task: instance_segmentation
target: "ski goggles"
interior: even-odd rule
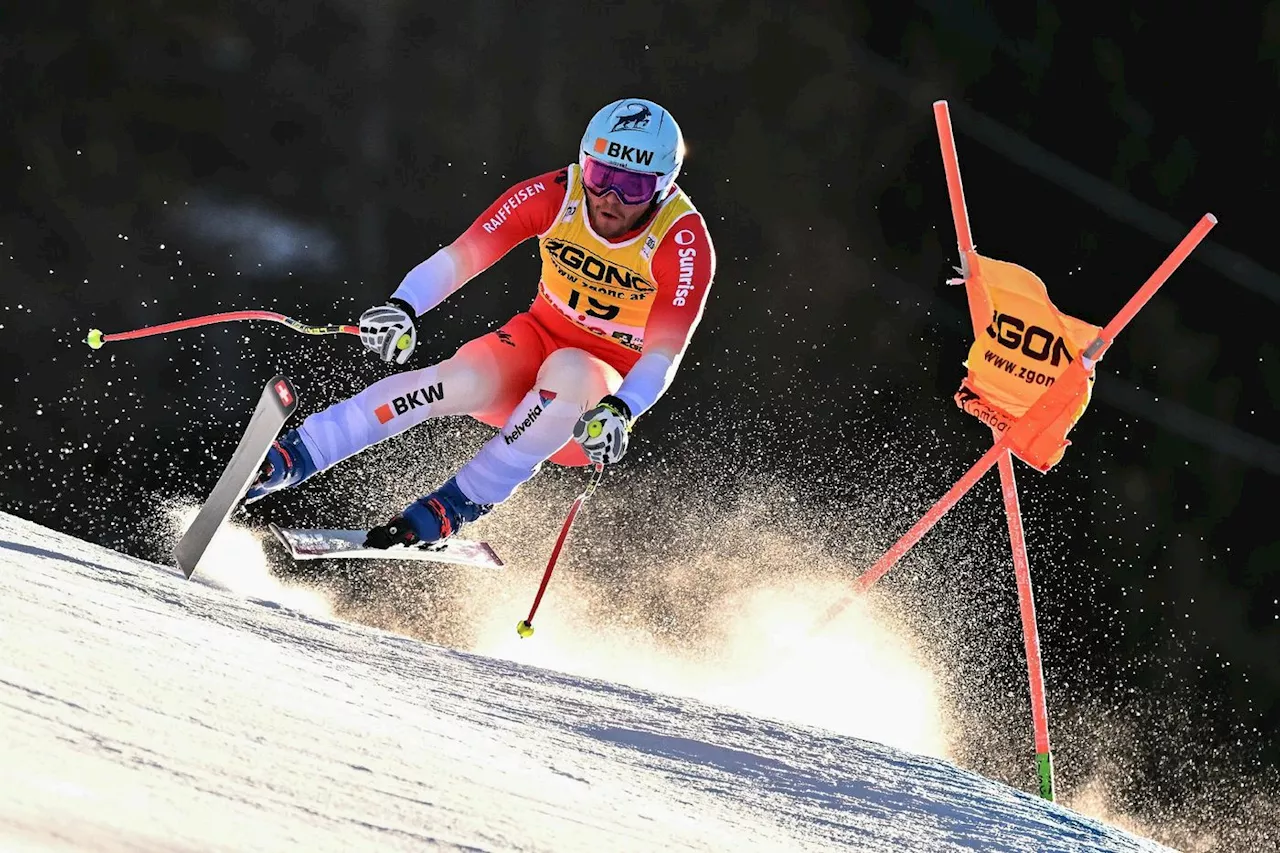
[[[633,205],[650,201],[657,191],[659,175],[650,173],[636,172],[612,166],[587,156],[581,173],[584,187],[599,198],[611,191],[615,192],[623,203]]]

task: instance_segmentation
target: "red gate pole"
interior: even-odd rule
[[[1027,662],[1040,797],[1050,801],[1055,801],[1055,788],[1052,756],[1048,727],[1048,715],[1044,685],[1034,598],[1016,483],[1012,454],[1005,450],[999,461],[1000,476],[1012,550]]]

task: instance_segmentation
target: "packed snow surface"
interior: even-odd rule
[[[655,850],[1034,851],[1161,850],[1166,849],[947,763],[864,740],[680,698],[443,648],[322,615],[285,586],[277,597],[243,596],[198,574],[189,582],[175,569],[143,562],[0,513],[0,850],[391,850],[596,851]]]

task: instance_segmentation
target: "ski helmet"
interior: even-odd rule
[[[664,197],[672,188],[681,169],[685,152],[685,147],[681,130],[669,112],[659,105],[646,99],[630,98],[615,101],[598,111],[588,124],[580,145],[580,164],[585,171],[589,157],[613,169],[657,175],[654,197]]]

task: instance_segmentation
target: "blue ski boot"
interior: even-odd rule
[[[475,521],[492,510],[493,504],[476,504],[464,495],[454,478],[450,478],[447,482],[430,494],[419,499],[386,524],[370,529],[364,546],[383,549],[399,544],[408,545],[437,543],[449,538],[467,523]]]
[[[279,437],[270,447],[254,482],[247,491],[245,498],[247,502],[252,502],[276,490],[296,485],[318,471],[297,430],[290,430]]]

